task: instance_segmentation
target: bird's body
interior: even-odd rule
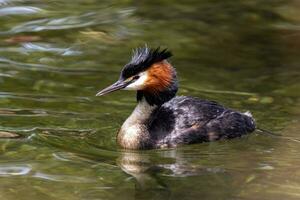
[[[222,139],[228,139],[242,136],[255,130],[255,123],[250,113],[243,113],[226,108],[219,104],[213,101],[204,100],[194,97],[176,96],[178,87],[175,69],[171,65],[166,59],[172,55],[167,51],[151,50],[147,48],[142,48],[137,50],[131,62],[124,67],[118,82],[98,93],[98,95],[103,95],[119,89],[124,89],[137,90],[137,98],[138,104],[132,113],[122,126],[117,137],[117,141],[123,148],[130,149],[147,149],[173,147],[178,145],[212,141]]]
[[[151,106],[144,101],[140,102],[130,117],[125,122],[119,132],[117,138],[119,144],[125,148],[134,149],[147,149],[158,148],[175,147],[178,145],[212,141],[222,139],[227,139],[239,137],[255,130],[255,124],[253,118],[249,113],[242,113],[229,109],[227,109],[213,101],[204,100],[192,97],[181,96],[177,96],[166,102],[160,106]]]

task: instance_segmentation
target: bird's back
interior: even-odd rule
[[[149,119],[149,131],[156,146],[158,147],[171,147],[180,144],[187,144],[210,141],[225,138],[235,138],[251,132],[255,130],[255,123],[251,115],[238,112],[224,107],[213,101],[203,100],[198,98],[182,96],[178,96],[165,103],[156,110]]]

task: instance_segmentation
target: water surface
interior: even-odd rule
[[[61,0],[45,1],[0,0],[0,134],[5,137],[21,135],[15,139],[0,138],[0,199],[75,199],[271,199],[300,199],[300,135],[300,69],[300,22],[298,1],[264,0],[242,1],[157,1],[113,1],[75,0],[71,2]],[[117,79],[120,69],[129,60],[132,48],[146,44],[155,47],[159,45],[170,48],[175,55],[171,60],[178,72],[180,80],[180,95],[190,95],[218,101],[226,106],[243,111],[251,110],[259,126],[282,135],[276,136],[256,132],[245,137],[228,141],[222,141],[185,146],[175,149],[143,151],[124,151],[116,145],[115,136],[121,124],[135,106],[135,92],[119,92],[103,98],[95,97],[96,92]]]

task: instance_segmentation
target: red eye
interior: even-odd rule
[[[133,77],[133,80],[136,80],[140,78],[141,77],[137,75]]]

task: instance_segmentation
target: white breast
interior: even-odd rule
[[[150,106],[143,98],[136,107],[132,113],[123,124],[120,131],[118,135],[118,140],[119,144],[125,148],[129,148],[133,149],[134,148],[142,142],[148,139],[150,139],[150,137],[149,133],[147,129],[147,124],[148,119],[153,111],[156,107],[157,106]]]

